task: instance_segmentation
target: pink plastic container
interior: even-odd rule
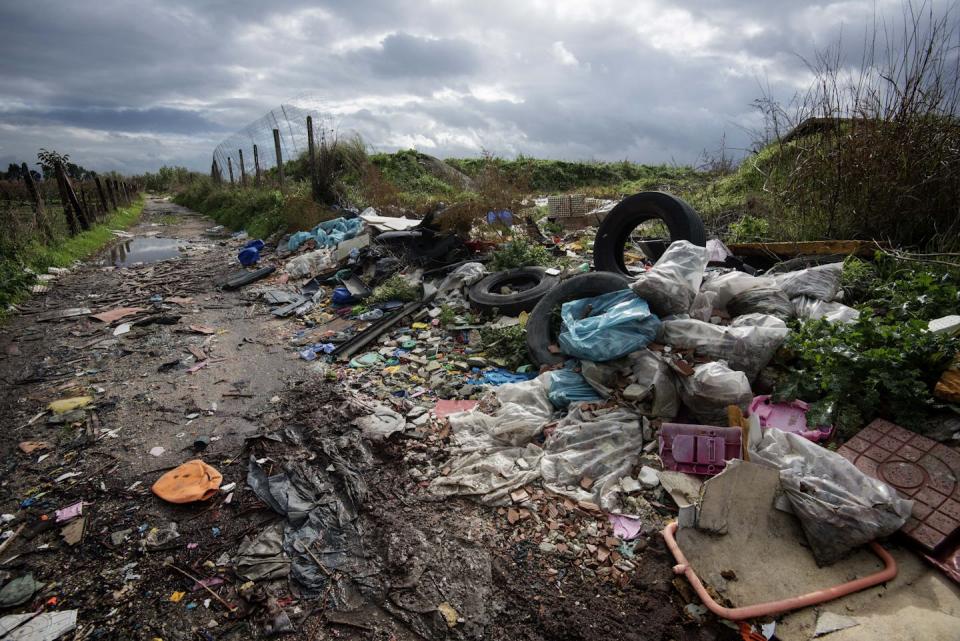
[[[716,475],[724,469],[728,460],[741,458],[741,446],[742,434],[739,428],[683,424],[664,423],[661,427],[659,438],[659,454],[665,468],[686,473],[709,476]]]
[[[819,427],[815,429],[808,429],[806,419],[808,404],[800,400],[796,400],[791,403],[771,403],[769,395],[762,395],[754,398],[749,407],[749,415],[757,415],[762,429],[773,428],[786,432],[794,433],[814,442],[826,441],[833,433],[833,426]]]

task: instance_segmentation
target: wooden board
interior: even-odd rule
[[[736,243],[727,245],[735,256],[749,256],[790,258],[801,256],[838,254],[843,255],[855,255],[863,257],[872,257],[877,248],[877,243],[873,241],[849,240],[831,240],[825,241]],[[885,248],[889,246],[881,241],[880,246]]]

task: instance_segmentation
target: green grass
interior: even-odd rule
[[[20,247],[5,247],[0,256],[0,314],[5,314],[9,306],[17,303],[28,297],[30,288],[36,279],[25,270],[29,269],[36,273],[45,273],[49,267],[70,267],[75,261],[88,258],[110,242],[114,237],[110,230],[127,228],[138,221],[142,213],[145,199],[141,197],[129,207],[119,208],[104,221],[75,236],[61,239],[54,245],[45,245],[35,239]]]

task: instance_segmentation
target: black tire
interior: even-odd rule
[[[652,191],[639,193],[625,199],[612,209],[599,226],[594,245],[594,266],[597,271],[617,273],[630,278],[624,258],[625,246],[632,232],[643,222],[659,219],[666,225],[670,235],[669,239],[648,241],[643,244],[648,257],[655,262],[670,243],[679,240],[686,240],[696,245],[706,246],[706,234],[702,219],[685,201],[666,193]]]
[[[560,282],[556,276],[547,275],[543,267],[522,267],[490,274],[476,283],[469,289],[468,296],[472,305],[481,312],[497,312],[510,316],[516,316],[525,311],[530,312],[544,295]],[[510,285],[514,292],[509,294],[498,293],[504,285]]]
[[[556,341],[555,329],[552,325],[554,311],[567,302],[580,299],[593,297],[628,288],[630,281],[625,276],[607,272],[594,272],[575,276],[562,282],[547,293],[534,308],[527,321],[527,345],[530,356],[537,365],[554,365],[562,363],[565,359],[564,355],[551,353],[548,347]]]

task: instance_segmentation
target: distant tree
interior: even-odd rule
[[[22,170],[19,164],[14,163],[10,163],[7,171],[3,177],[9,180],[19,180],[22,176]]]

